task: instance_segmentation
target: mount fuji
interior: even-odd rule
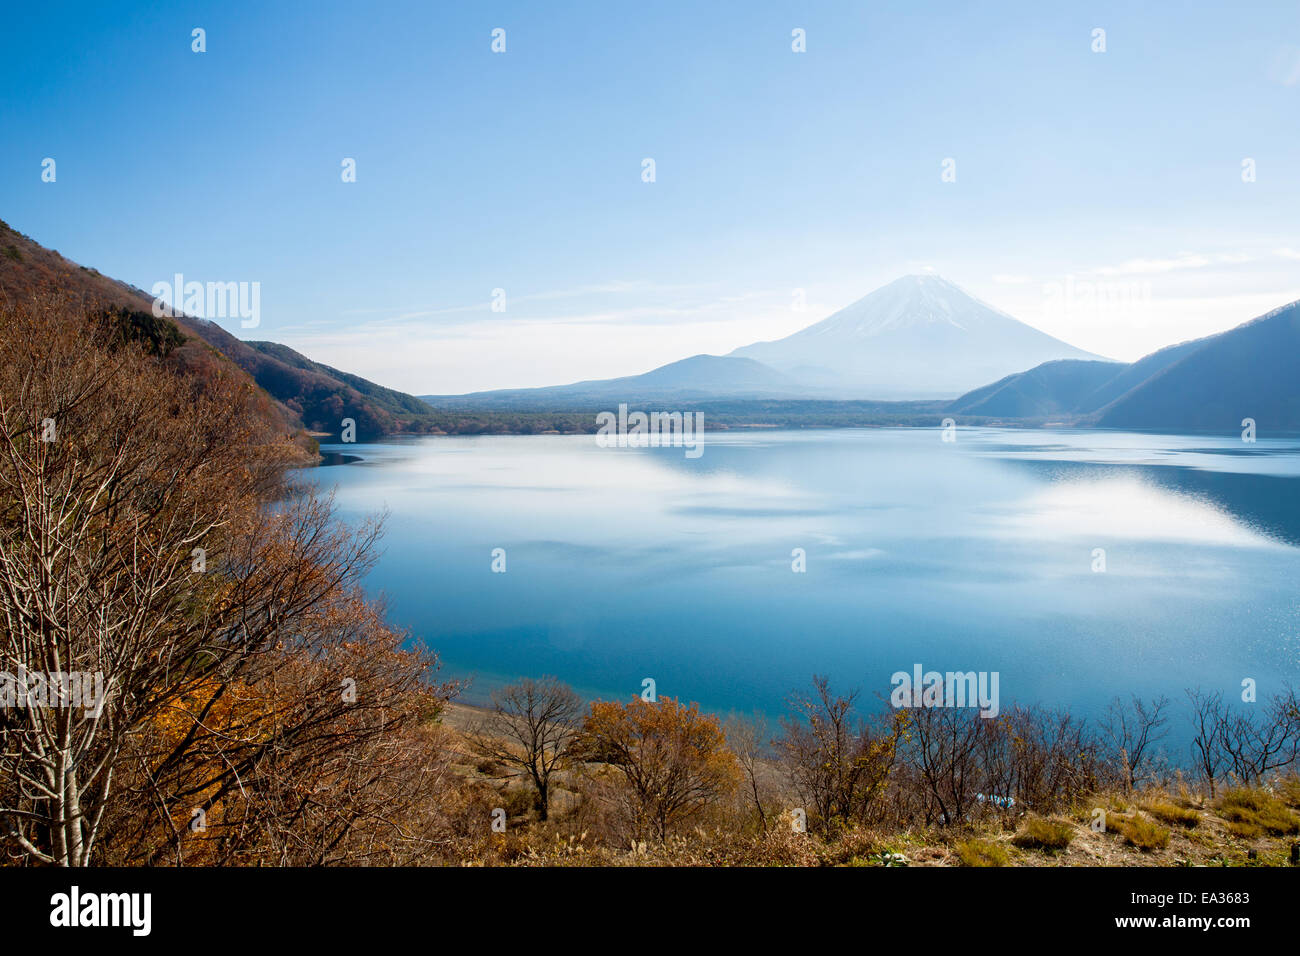
[[[829,317],[783,339],[743,346],[725,356],[697,355],[633,376],[538,388],[497,390],[460,395],[424,395],[421,399],[438,407],[556,407],[626,398],[643,400],[772,399],[870,400],[951,399],[1012,374],[1058,359],[1104,360],[1039,331],[978,300],[949,281],[932,275],[911,275],[895,280]]]
[[[838,398],[911,399],[952,397],[1015,372],[1057,359],[1106,360],[1048,335],[971,296],[954,283],[934,275],[912,275],[901,277],[819,322],[780,340],[746,345],[729,354],[758,361],[811,388]]]

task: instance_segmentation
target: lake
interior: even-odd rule
[[[324,490],[335,488],[341,515],[350,521],[389,509],[383,556],[367,583],[387,600],[391,620],[438,650],[447,675],[475,678],[465,700],[482,701],[494,684],[523,675],[555,674],[589,697],[629,699],[652,677],[658,693],[699,702],[706,710],[783,713],[787,695],[825,673],[836,688],[888,695],[892,673],[913,670],[999,672],[1001,704],[1035,702],[1092,715],[1113,696],[1168,694],[1183,717],[1183,688],[1199,686],[1237,700],[1243,678],[1256,679],[1261,698],[1300,678],[1300,443],[1290,440],[1152,435],[1102,431],[961,429],[946,443],[937,429],[710,432],[697,459],[678,448],[601,448],[588,436],[437,437],[322,447],[362,460],[304,472]],[[493,572],[493,549],[504,549],[505,573]],[[793,571],[795,549],[803,549],[806,571]]]

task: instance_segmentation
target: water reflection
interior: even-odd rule
[[[480,694],[496,680],[555,673],[591,696],[627,696],[653,675],[662,690],[713,708],[780,712],[785,696],[816,672],[871,694],[916,660],[938,667],[1001,672],[1006,698],[1069,706],[1085,712],[1119,693],[1180,695],[1186,686],[1234,688],[1247,673],[1267,685],[1300,678],[1300,609],[1294,590],[1300,567],[1300,449],[1263,441],[1244,452],[1239,443],[1122,433],[962,430],[956,443],[942,443],[936,429],[711,435],[702,457],[688,460],[679,449],[599,449],[589,436],[440,438],[326,448],[364,462],[307,473],[325,486],[338,485],[338,503],[348,518],[390,509],[386,551],[368,584],[387,595],[393,619],[438,649],[453,675],[476,674]],[[488,556],[496,546],[508,550],[508,573],[491,574]],[[1110,554],[1107,574],[1093,573],[1091,554],[1099,546]],[[793,549],[807,554],[807,572],[792,572]]]

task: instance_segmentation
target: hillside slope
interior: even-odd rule
[[[247,375],[266,396],[265,414],[286,430],[338,434],[344,417],[356,420],[358,439],[405,431],[434,431],[432,424],[423,417],[430,410],[416,398],[314,362],[285,346],[267,342],[244,342],[213,322],[180,314],[172,320],[186,339],[168,358],[193,374],[211,375],[222,372]],[[114,307],[151,315],[153,299],[144,291],[68,260],[0,222],[0,295],[16,298],[48,292],[71,295],[86,307]]]
[[[1116,428],[1155,427],[1183,430],[1238,431],[1244,418],[1253,418],[1261,429],[1300,430],[1300,302],[1294,302],[1229,331],[1199,342],[1197,347],[1103,408],[1097,418],[1097,425]]]
[[[152,298],[142,290],[65,259],[56,251],[44,247],[0,220],[0,299],[20,301],[43,295],[66,296],[75,308],[87,310],[120,310],[127,320],[151,321],[161,327],[174,327],[180,342],[168,351],[166,361],[186,374],[206,380],[221,376],[249,379],[248,373],[233,358],[211,343],[184,317],[173,319],[152,319]],[[296,443],[311,455],[315,455],[316,443],[304,430],[301,418],[294,412],[250,379],[249,383],[259,412],[279,433],[292,435]]]
[[[1066,361],[1045,363],[965,394],[946,407],[948,411],[961,414],[1034,420],[1065,419],[1077,424],[1117,428],[1166,429],[1172,431],[1235,431],[1245,417],[1255,419],[1259,427],[1285,431],[1300,430],[1300,302],[1294,302],[1225,332],[1162,349],[1132,364]]]
[[[1089,397],[1099,392],[1129,366],[1117,363],[1079,360],[1062,360],[1045,363],[1027,371],[1007,376],[999,381],[967,393],[948,406],[949,412],[1005,418],[1039,419],[1075,415]]]

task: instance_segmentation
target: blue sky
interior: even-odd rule
[[[0,42],[0,218],[72,259],[145,288],[170,278],[261,283],[261,326],[235,333],[284,342],[320,360],[418,394],[543,384],[635,373],[696,352],[719,352],[800,329],[903,273],[934,270],[1021,319],[1093,352],[1129,360],[1160,346],[1229,327],[1300,296],[1300,3],[926,3],[906,2],[424,3],[93,3],[11,6]],[[343,158],[357,159],[357,183],[340,181]],[[191,52],[192,28],[206,29],[207,53]],[[57,182],[41,182],[43,158],[57,160]],[[491,30],[506,29],[506,53],[491,52]],[[806,30],[807,53],[791,52],[792,29]],[[489,309],[495,288],[506,290],[506,312]],[[1106,53],[1092,52],[1094,28],[1106,30]],[[940,181],[944,159],[955,159],[956,182]],[[656,182],[640,178],[645,157],[656,160]],[[1256,181],[1242,182],[1245,158],[1255,160]],[[1102,306],[1080,289],[1107,293]]]

